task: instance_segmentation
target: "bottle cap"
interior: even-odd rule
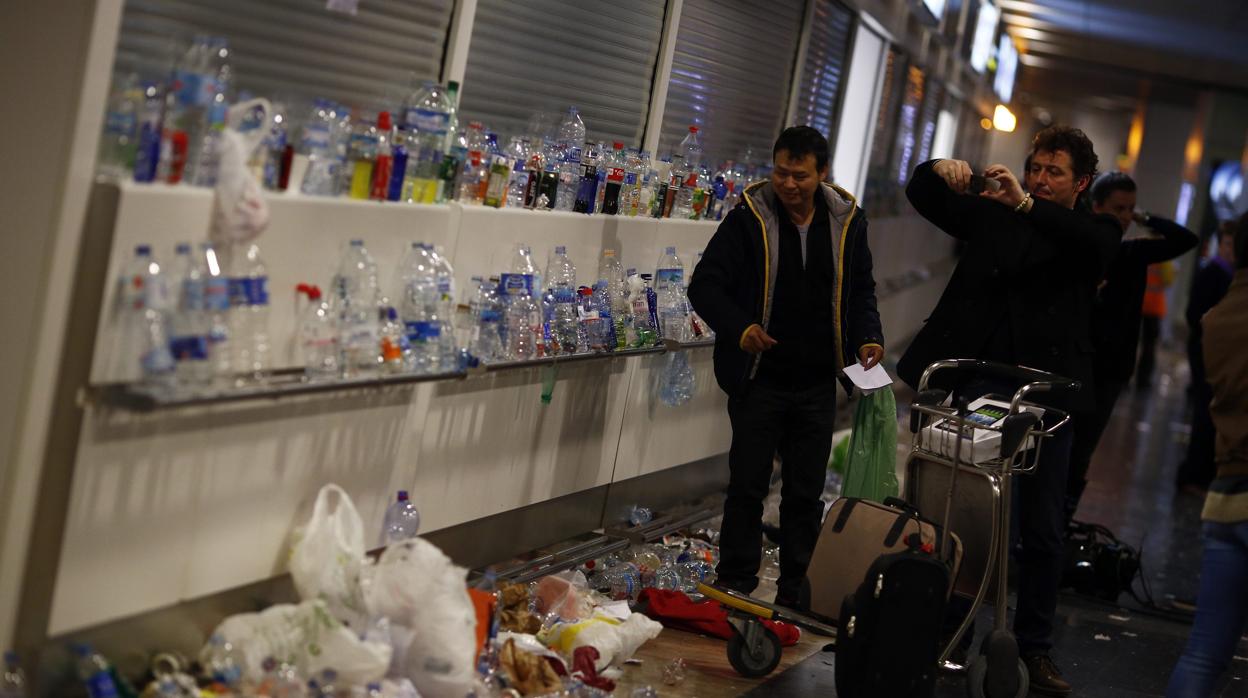
[[[555,255],[566,255],[566,247],[561,245],[555,247]]]
[[[352,239],[349,243],[351,247],[362,247],[364,242],[360,239]]]
[[[675,255],[676,253],[676,249],[674,246],[670,246],[665,248],[665,254],[670,255]]]
[[[408,501],[409,499],[408,491],[404,490],[399,490],[397,494],[397,501]]]
[[[389,131],[392,127],[391,116],[388,111],[382,111],[378,114],[377,125],[378,129]]]
[[[176,254],[189,254],[191,251],[191,245],[188,243],[178,243],[175,248]]]
[[[624,147],[623,143],[619,141],[614,141],[613,144],[613,148],[616,150],[622,150]]]
[[[698,133],[699,129],[696,125],[691,125],[689,128],[690,133],[694,134]]]
[[[146,244],[140,244],[135,247],[135,252],[136,256],[150,256],[151,252],[151,246]]]

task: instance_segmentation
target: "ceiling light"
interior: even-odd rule
[[[995,109],[992,121],[992,125],[998,130],[1009,133],[1014,131],[1017,124],[1017,120],[1014,114],[1003,104],[998,104]]]

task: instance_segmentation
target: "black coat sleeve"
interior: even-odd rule
[[[1173,221],[1150,215],[1146,226],[1162,237],[1136,239],[1123,244],[1131,244],[1138,248],[1139,259],[1146,264],[1154,264],[1173,259],[1196,247],[1199,241],[1197,234]]]
[[[743,276],[756,274],[755,270],[750,268],[747,254],[749,214],[737,206],[726,216],[707,245],[689,283],[688,296],[693,307],[701,318],[721,337],[731,337],[738,341],[746,329],[755,322],[751,309],[739,307],[733,299],[735,295],[732,291]]]
[[[933,165],[939,160],[933,160],[917,165],[906,189],[907,198],[918,213],[948,234],[958,239],[969,240],[972,236],[974,228],[967,224],[967,220],[976,207],[984,203],[978,197],[958,194],[953,191],[940,176],[933,172]]]
[[[853,257],[847,266],[850,270],[848,289],[847,337],[848,343],[846,350],[851,355],[845,359],[851,361],[856,360],[857,351],[864,345],[874,343],[883,346],[884,340],[875,291],[876,286],[873,276],[873,261],[868,243],[866,214],[859,210],[857,214],[861,219],[857,225],[858,237],[855,243]]]
[[[1122,229],[1115,219],[1107,215],[1096,214],[1091,215],[1065,207],[1044,199],[1034,199],[1030,213],[1023,214],[1033,221],[1036,234],[1049,238],[1077,260],[1084,260],[1095,269],[1095,275],[1099,278],[1118,252],[1122,236]]]

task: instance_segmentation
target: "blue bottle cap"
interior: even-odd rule
[[[151,246],[147,244],[140,244],[135,247],[135,252],[136,256],[151,256]]]
[[[665,254],[670,255],[675,255],[676,253],[676,249],[674,246],[670,246],[665,248]]]
[[[189,254],[191,251],[191,245],[188,243],[178,243],[175,248],[176,254]]]
[[[408,501],[409,499],[408,491],[404,490],[399,490],[397,494],[397,501]]]
[[[566,246],[555,246],[555,255],[562,255],[566,254]]]
[[[351,247],[362,247],[364,242],[360,239],[352,239],[349,243]]]

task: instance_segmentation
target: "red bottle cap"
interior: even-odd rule
[[[381,111],[378,116],[377,125],[378,129],[389,131],[392,127],[391,116],[388,111]]]

